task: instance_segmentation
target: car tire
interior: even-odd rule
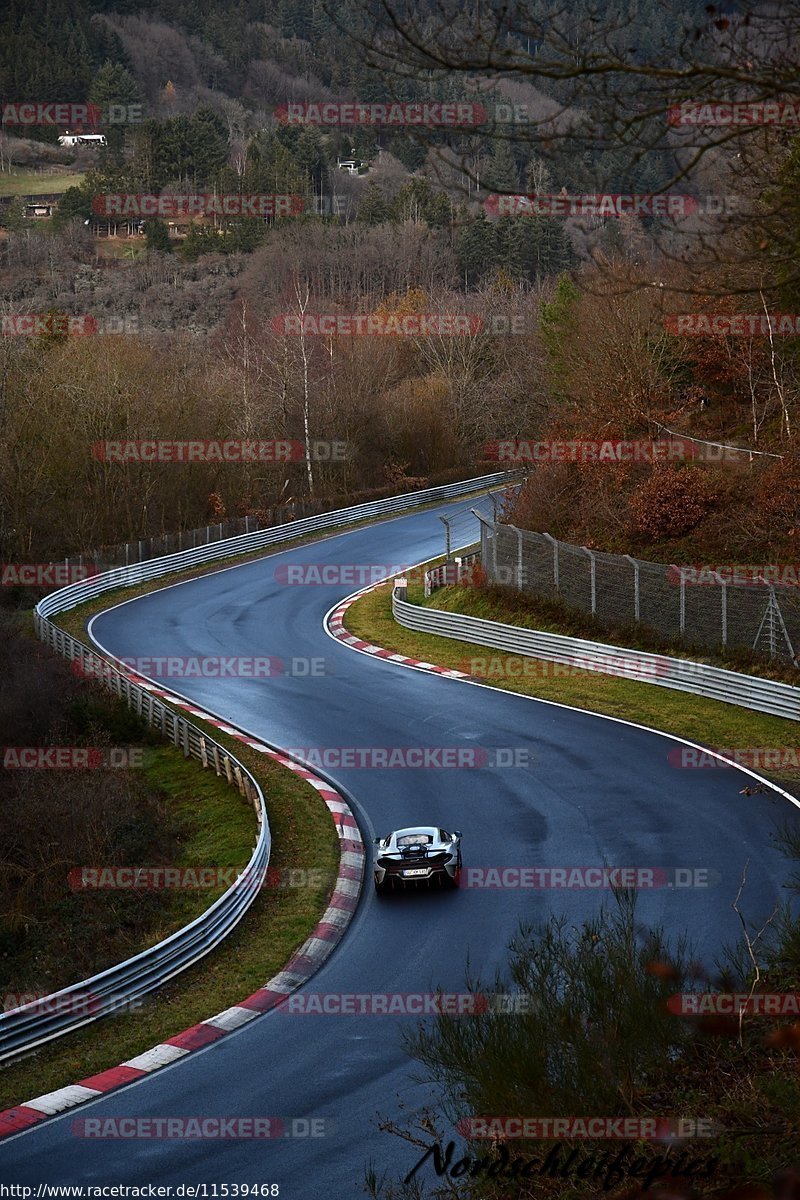
[[[375,879],[374,884],[376,894],[381,895],[385,895],[388,890],[388,885],[386,881],[381,882]]]

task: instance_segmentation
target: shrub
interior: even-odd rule
[[[683,467],[659,466],[632,492],[628,502],[629,511],[635,531],[653,541],[680,536],[695,528],[712,508],[715,500],[715,490],[702,470]]]

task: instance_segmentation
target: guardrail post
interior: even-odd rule
[[[546,538],[551,544],[553,548],[553,582],[556,593],[560,595],[559,570],[559,565],[558,542],[553,536],[546,532],[541,535]]]
[[[479,522],[481,541],[481,565],[486,569],[488,565],[487,546],[488,531],[490,530],[494,533],[493,542],[493,559],[491,581],[497,582],[497,546],[496,527],[491,524],[482,513],[475,509],[470,509],[471,513],[476,517]]]
[[[728,612],[727,603],[727,581],[718,575],[721,586],[721,641],[723,645],[727,645]]]
[[[681,568],[680,577],[680,629],[681,635],[685,635],[685,610],[686,606],[685,601],[686,597],[685,590],[686,586],[685,573]]]
[[[449,562],[451,558],[451,533],[450,520],[445,517],[438,518],[441,520],[445,528],[445,558],[446,562]]]
[[[523,531],[518,528],[514,527],[517,537],[517,589],[523,591]]]
[[[640,622],[640,566],[639,561],[627,554],[623,556],[632,564],[634,571],[634,614],[636,622]]]
[[[591,610],[592,615],[596,615],[596,560],[594,552],[584,546],[580,547],[589,555],[590,563]]]

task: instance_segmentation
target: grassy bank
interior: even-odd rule
[[[346,626],[359,637],[402,654],[481,676],[486,685],[633,721],[715,747],[790,747],[800,749],[800,723],[749,711],[743,708],[638,681],[506,654],[483,646],[408,630],[396,623],[391,612],[391,586],[385,585],[357,600],[347,611]],[[436,591],[428,603],[433,607],[513,624],[520,615],[513,601],[504,609],[495,588],[486,596],[482,588],[453,587]],[[800,769],[793,767],[768,772],[780,785],[800,794]],[[409,588],[409,601],[423,603],[422,586],[414,583]],[[527,612],[527,624],[537,627],[532,613]]]

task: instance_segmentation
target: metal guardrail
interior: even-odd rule
[[[445,563],[424,571],[424,594],[426,599],[437,589],[466,581],[472,577],[472,570],[474,566],[480,563],[481,555],[480,547],[474,550],[465,552],[455,556],[452,562]]]
[[[500,623],[408,603],[406,586],[399,582],[393,588],[392,605],[394,619],[405,628],[473,643],[507,652],[620,676],[699,695],[800,722],[800,687],[747,675],[708,665]]]
[[[270,856],[271,840],[263,793],[254,777],[235,756],[136,682],[61,629],[37,614],[37,631],[41,639],[115,693],[151,727],[158,729],[166,739],[228,780],[254,807],[258,824],[257,841],[250,860],[235,882],[201,915],[169,937],[120,964],[47,996],[0,1015],[0,1062],[115,1011],[123,1010],[216,948],[232,930],[256,898],[266,875]]]
[[[81,580],[47,596],[36,607],[37,616],[42,617],[69,610],[108,590],[129,586],[176,571],[217,560],[247,553],[314,532],[351,524],[374,517],[407,511],[425,504],[467,495],[483,488],[498,487],[519,477],[520,471],[502,472],[375,501],[308,517],[281,525],[241,535],[112,570]]]
[[[0,1015],[0,1062],[130,1005],[203,957],[221,943],[254,901],[268,870],[271,840],[263,794],[256,780],[236,757],[126,674],[48,619],[107,592],[163,576],[175,571],[248,552],[314,532],[408,509],[506,483],[518,473],[499,473],[325,513],[102,573],[48,594],[35,608],[34,621],[38,638],[116,694],[145,721],[176,746],[225,777],[254,805],[260,831],[250,862],[232,886],[199,917],[158,944],[97,975]]]
[[[653,420],[653,424],[659,429],[677,440],[684,442],[688,441],[697,444],[737,453],[748,457],[751,463],[754,457],[767,457],[783,459],[783,455],[776,453],[756,450],[748,447],[739,447],[724,443],[716,442],[671,430],[657,421]]]

